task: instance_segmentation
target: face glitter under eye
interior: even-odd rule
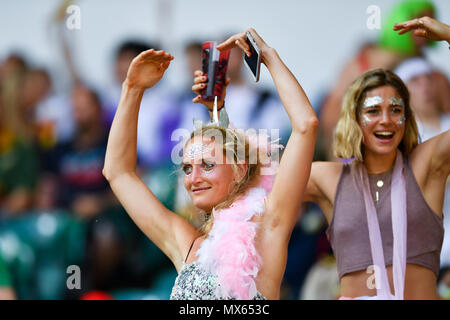
[[[402,126],[404,125],[406,118],[404,114],[403,113],[397,122],[397,125]]]
[[[371,120],[368,116],[364,114],[365,115],[361,115],[361,121],[363,126],[366,127],[368,126],[371,121]]]

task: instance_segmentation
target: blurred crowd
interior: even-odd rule
[[[48,70],[33,66],[19,53],[12,53],[0,62],[0,299],[168,299],[177,273],[170,261],[135,225],[112,193],[102,173],[108,133],[120,97],[121,87],[132,59],[141,52],[151,48],[159,49],[158,44],[130,39],[117,45],[113,68],[114,80],[92,85],[73,75],[69,92],[56,92]],[[395,71],[407,85],[411,95],[411,102],[418,124],[421,142],[450,129],[450,84],[445,74],[427,60],[424,49],[434,44],[409,34],[401,37],[391,30],[394,23],[427,15],[432,17],[438,14],[431,1],[399,1],[383,24],[378,41],[358,46],[354,56],[344,66],[340,75],[336,75],[335,85],[326,92],[311,99],[320,119],[320,132],[314,160],[333,160],[332,149],[333,130],[339,116],[341,100],[347,86],[364,71],[374,68],[383,68]],[[171,160],[172,149],[180,141],[172,141],[172,134],[176,128],[193,129],[193,117],[207,121],[209,116],[205,107],[191,102],[195,95],[189,86],[175,90],[162,81],[143,95],[138,126],[138,171],[144,182],[166,206],[197,225],[202,223],[184,190],[180,170]],[[288,261],[281,293],[281,299],[336,299],[339,295],[339,285],[334,258],[326,236],[327,224],[319,208],[309,203],[302,208],[302,216],[295,228],[289,246]],[[231,121],[236,128],[278,129],[282,145],[287,142],[290,132],[289,120],[277,95],[272,91],[257,86],[246,78],[241,51],[232,49],[227,74],[231,81],[227,89],[226,106]],[[442,270],[439,278],[439,293],[450,300],[450,235],[447,231],[441,257]],[[191,75],[201,67],[202,38],[184,43],[184,57]],[[68,266],[79,266],[81,288],[70,289],[68,285]],[[450,230],[450,187],[447,187],[444,215],[444,230]]]

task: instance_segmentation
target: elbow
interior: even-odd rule
[[[102,173],[106,180],[109,182],[112,180],[112,175],[110,171],[111,170],[109,170],[105,167],[102,169]]]
[[[110,185],[112,185],[115,180],[116,182],[118,178],[125,175],[135,175],[137,171],[125,170],[121,170],[117,168],[112,168],[105,165],[102,170],[103,175]]]
[[[118,171],[114,169],[107,163],[105,163],[103,169],[102,168],[102,173],[105,179],[110,183],[114,179],[117,174]]]
[[[306,119],[304,119],[299,123],[295,126],[293,126],[293,131],[297,132],[301,134],[311,134],[316,135],[316,134],[318,130],[319,122],[318,118],[314,115]]]

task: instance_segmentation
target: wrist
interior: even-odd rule
[[[270,47],[267,47],[261,51],[261,59],[263,63],[267,66],[277,57],[277,53],[275,49]]]
[[[122,90],[132,94],[136,94],[141,95],[145,90],[146,89],[141,87],[131,84],[128,79],[125,79],[123,83],[122,84]]]

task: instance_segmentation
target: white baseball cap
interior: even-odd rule
[[[429,74],[433,72],[432,66],[425,59],[418,57],[414,57],[416,58],[411,58],[406,60],[399,65],[393,72],[398,75],[404,83],[406,83],[413,78],[418,76],[423,75]]]

